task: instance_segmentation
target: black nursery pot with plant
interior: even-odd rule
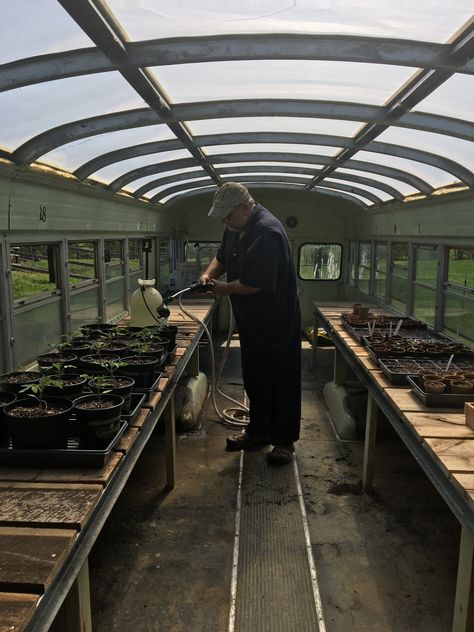
[[[103,363],[112,362],[120,362],[120,358],[117,354],[103,353],[99,354],[95,353],[80,357],[79,366],[80,369],[89,373],[100,374],[106,373]]]
[[[40,369],[47,369],[54,364],[63,365],[70,365],[74,367],[76,362],[78,359],[76,355],[68,352],[64,352],[52,352],[41,355],[37,357],[37,361]]]
[[[127,414],[129,413],[131,405],[131,395],[135,382],[133,378],[120,375],[114,375],[106,378],[105,388],[108,393],[121,396],[124,400],[123,408],[123,412]],[[94,380],[90,380],[88,386],[94,391],[95,389]]]
[[[74,408],[80,427],[81,443],[83,447],[94,449],[98,449],[108,445],[113,437],[116,435],[120,427],[120,421],[124,403],[124,398],[118,395],[108,393],[84,395],[74,401]]]
[[[19,393],[24,386],[34,383],[38,383],[42,376],[42,373],[30,371],[16,371],[0,375],[0,391],[7,392]]]
[[[9,435],[8,420],[3,413],[3,408],[8,404],[14,402],[17,398],[16,393],[4,392],[0,392],[0,447],[5,447],[8,443],[9,439]]]
[[[176,336],[178,331],[178,327],[174,325],[168,325],[156,326],[153,325],[146,327],[146,330],[153,334],[161,338],[164,338],[168,340],[168,352],[175,348],[176,342]]]
[[[122,359],[124,366],[121,367],[122,374],[131,377],[135,380],[135,386],[138,388],[148,388],[152,386],[156,379],[156,368],[160,359],[154,356],[140,355],[136,355],[134,356],[129,356]]]
[[[87,382],[87,378],[75,373],[65,373],[61,375],[51,375],[52,380],[62,383],[62,387],[55,385],[50,385],[45,387],[45,396],[63,397],[70,400],[74,400],[82,395]]]
[[[35,397],[26,397],[22,399],[17,399],[3,407],[3,413],[8,423],[13,448],[20,449],[62,449],[67,447],[69,424],[69,419],[72,412],[72,403],[65,398],[45,397],[40,401]]]

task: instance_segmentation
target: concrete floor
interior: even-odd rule
[[[454,517],[391,428],[382,421],[378,438],[377,466],[374,495],[361,494],[360,485],[363,443],[338,441],[334,433],[319,391],[331,375],[332,348],[318,350],[318,366],[309,369],[309,345],[304,343],[302,436],[296,451],[327,632],[448,632],[451,627],[460,528]],[[209,408],[200,431],[177,438],[178,484],[172,492],[164,493],[163,435],[154,433],[90,556],[92,609],[94,632],[225,632],[228,628],[229,603],[240,453],[227,453],[223,448],[228,429],[216,422],[216,414]],[[223,391],[242,399],[238,348],[232,347],[221,382]],[[278,607],[267,629],[288,632],[277,625]]]

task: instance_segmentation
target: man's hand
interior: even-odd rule
[[[210,283],[211,282],[211,278],[208,274],[204,273],[199,277],[199,283],[202,284]]]
[[[213,293],[218,296],[227,296],[231,294],[232,292],[232,283],[228,283],[223,281],[218,281],[214,279],[212,282],[214,286],[214,288]]]

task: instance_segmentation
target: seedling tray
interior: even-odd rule
[[[415,376],[422,373],[435,372],[441,370],[446,370],[446,361],[436,361],[425,359],[406,358],[402,360],[391,358],[379,359],[378,363],[382,371],[388,378],[392,384],[402,386],[407,386],[407,376]],[[449,369],[454,372],[460,370],[459,365],[451,363]],[[472,364],[474,368],[474,361]]]
[[[128,425],[127,420],[121,420],[118,431],[105,449],[88,449],[80,447],[79,435],[77,422],[71,420],[70,425],[70,435],[68,439],[67,448],[63,449],[16,449],[11,446],[0,448],[0,466],[40,467],[45,468],[102,468],[110,457],[114,447],[125,431]]]
[[[413,393],[428,407],[439,408],[463,408],[466,401],[467,402],[474,402],[474,393],[464,394],[455,394],[447,393],[435,394],[425,393],[418,384],[418,379],[415,377],[408,376],[407,380],[412,389]]]
[[[177,344],[167,353],[165,364],[167,363],[175,356],[177,348]]]
[[[134,421],[138,414],[142,405],[146,398],[146,394],[135,392],[131,392],[131,402],[130,409],[129,413],[122,413],[121,417],[126,420],[127,420],[130,425]]]

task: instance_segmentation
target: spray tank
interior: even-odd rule
[[[159,291],[154,287],[155,283],[155,279],[138,279],[139,288],[133,292],[130,301],[130,325],[143,327],[151,325],[163,324],[170,313],[163,304],[163,299]]]

